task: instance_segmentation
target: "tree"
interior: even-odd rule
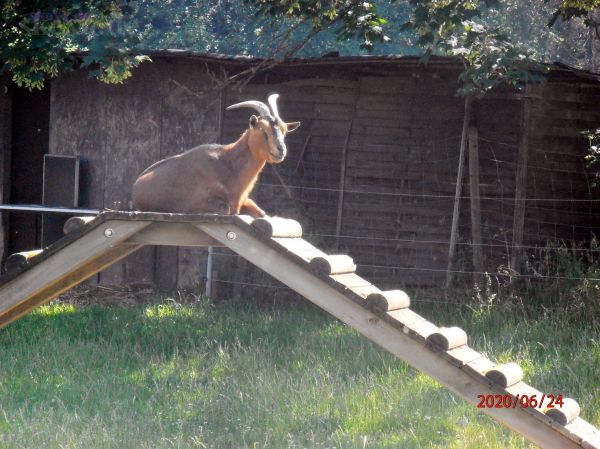
[[[60,71],[82,66],[87,67],[92,75],[106,82],[121,82],[132,74],[132,69],[146,59],[143,55],[148,49],[167,48],[182,48],[200,51],[252,55],[280,60],[293,55],[318,56],[332,50],[339,50],[341,54],[355,54],[373,51],[385,54],[420,54],[425,59],[435,54],[460,56],[465,63],[463,92],[484,92],[499,82],[519,83],[540,77],[546,68],[534,61],[554,61],[562,48],[580,48],[579,52],[563,52],[567,63],[578,65],[583,59],[594,61],[594,54],[600,59],[598,11],[600,0],[563,0],[554,5],[543,0],[420,0],[397,1],[379,0],[66,0],[59,2],[48,0],[5,0],[1,8],[0,35],[0,56],[3,71],[10,73],[16,84],[39,89],[47,77],[53,77]],[[567,27],[569,39],[564,38]]]
[[[36,0],[25,2],[17,0],[5,0],[0,11],[0,60],[3,64],[2,71],[10,71],[13,80],[17,85],[32,88],[41,88],[46,77],[56,76],[59,71],[81,65],[89,68],[94,75],[106,82],[119,82],[131,75],[131,69],[147,58],[129,53],[128,41],[115,39],[110,32],[98,34],[97,30],[110,30],[111,22],[128,11],[128,1],[106,0],[67,0],[59,2],[48,0]],[[88,52],[82,61],[75,57],[74,52]]]
[[[582,17],[586,25],[597,30],[599,25],[593,20],[593,13],[600,5],[600,0],[562,0],[556,7],[534,0],[508,0],[501,3],[496,0],[409,0],[412,9],[401,25],[400,30],[411,34],[414,45],[420,49],[425,60],[433,54],[459,56],[465,63],[465,70],[461,76],[463,83],[462,92],[479,94],[486,91],[502,81],[516,85],[541,79],[549,67],[538,62],[554,60],[545,57],[540,44],[546,44],[541,38],[550,28]],[[366,3],[370,8],[356,16],[348,15],[349,5],[356,2],[340,0],[321,1],[271,0],[246,0],[258,5],[260,13],[266,15],[283,15],[293,20],[311,20],[314,27],[337,25],[339,38],[357,37],[363,41],[363,47],[370,47],[374,39],[386,40],[386,27],[376,34],[372,30],[380,31],[380,25],[386,25],[390,22],[380,18],[400,2],[392,0],[386,8],[384,2]],[[526,13],[530,18],[520,36],[514,33],[515,9],[521,9],[520,14]],[[531,34],[531,24],[541,24],[545,30],[538,29]],[[362,28],[357,27],[356,23],[362,23]],[[520,8],[525,3],[528,7]]]

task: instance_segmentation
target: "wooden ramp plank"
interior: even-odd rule
[[[23,272],[0,279],[0,328],[15,320],[35,307],[48,301],[82,280],[145,245],[226,246],[409,364],[440,382],[473,404],[478,404],[480,395],[543,395],[539,391],[523,382],[521,369],[511,364],[498,366],[467,345],[466,333],[455,328],[439,328],[411,310],[408,297],[401,291],[383,292],[355,273],[327,274],[352,268],[344,259],[344,269],[310,270],[310,261],[315,257],[329,257],[301,238],[302,233],[296,221],[277,218],[259,221],[237,216],[108,212],[83,225],[33,259]],[[600,431],[577,416],[579,407],[572,404],[564,418],[545,414],[546,410],[527,408],[486,408],[482,411],[541,447],[551,449],[575,448],[600,449]],[[377,306],[371,305],[368,298],[377,299]]]
[[[138,221],[108,221],[90,231],[40,262],[2,286],[0,290],[0,329],[37,306],[49,301],[68,289],[115,262],[138,249],[142,245],[122,243],[128,238],[144,228],[150,223]]]
[[[600,430],[596,428],[586,421],[579,417],[574,419],[571,423],[566,426],[566,429],[576,438],[581,439],[582,445],[585,449],[596,449],[600,448]]]
[[[209,247],[207,246],[220,247],[223,245],[203,233],[196,227],[189,223],[176,223],[154,222],[139,232],[131,236],[126,242],[142,245],[171,246],[200,247]]]
[[[473,404],[477,404],[479,395],[492,395],[507,391],[477,372],[478,367],[468,370],[461,368],[484,357],[465,345],[445,352],[429,347],[417,339],[402,331],[402,325],[421,323],[427,321],[407,308],[385,313],[388,318],[378,319],[374,312],[347,295],[351,288],[356,288],[364,284],[364,280],[355,275],[330,276],[334,282],[311,272],[291,258],[276,244],[258,236],[255,232],[240,224],[223,225],[207,223],[195,224],[206,233],[339,319],[353,327],[362,334],[419,370],[434,378]],[[539,411],[521,408],[509,409],[486,408],[481,410],[541,447],[549,449],[565,449],[582,447],[580,438],[576,438],[563,426],[552,425],[550,418]],[[235,232],[236,239],[227,239],[229,232]],[[399,321],[396,327],[390,321]],[[485,368],[492,368],[487,362]]]

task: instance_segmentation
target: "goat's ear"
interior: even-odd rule
[[[256,115],[252,115],[249,120],[249,126],[253,128],[256,128],[259,119],[258,118]]]
[[[299,122],[294,122],[286,123],[288,133],[291,132],[295,131],[296,129],[300,127],[301,123],[301,122],[297,121]]]

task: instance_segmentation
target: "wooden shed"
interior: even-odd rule
[[[253,196],[268,213],[293,217],[303,222],[308,239],[324,247],[353,255],[361,273],[384,288],[441,287],[446,277],[463,125],[465,118],[465,99],[456,95],[461,64],[452,58],[434,58],[424,66],[415,57],[355,57],[291,60],[259,74],[242,88],[224,83],[225,77],[247,69],[260,61],[247,58],[197,54],[181,51],[153,52],[152,63],[143,64],[124,85],[105,85],[91,79],[84,71],[61,74],[42,92],[29,93],[13,87],[3,78],[0,94],[0,174],[3,203],[39,203],[42,186],[41,163],[44,154],[76,155],[81,158],[80,207],[125,210],[131,208],[131,185],[139,173],[154,161],[203,143],[234,141],[247,125],[249,111],[224,112],[225,106],[244,99],[263,99],[271,92],[281,93],[280,108],[283,118],[303,121],[300,130],[288,136],[289,157],[283,164],[265,169]],[[472,201],[468,156],[465,165],[454,270],[468,273],[479,270],[497,272],[500,267],[515,269],[516,257],[522,249],[552,241],[590,241],[600,228],[598,200],[591,185],[592,175],[584,159],[588,145],[580,131],[600,127],[600,76],[555,65],[546,84],[529,86],[524,94],[504,86],[471,103],[469,125],[477,130],[476,147],[479,196]],[[148,248],[100,274],[95,281],[104,284],[153,284],[163,288],[198,289],[206,282],[206,252],[203,248]],[[254,284],[278,285],[256,273],[234,255],[218,249],[214,257],[214,283],[223,295],[241,294]],[[3,213],[3,254],[39,246],[39,220],[34,214]],[[472,246],[471,204],[480,208],[481,243]],[[482,248],[483,266],[474,270],[471,248]]]

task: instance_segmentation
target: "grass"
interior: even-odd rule
[[[0,448],[11,448],[119,448],[321,448],[529,448],[523,438],[499,426],[476,409],[314,307],[296,303],[269,308],[231,302],[214,307],[206,302],[183,305],[167,301],[161,304],[125,308],[55,304],[43,307],[0,332]],[[438,309],[421,311],[439,324],[458,325],[467,330],[472,346],[498,361],[519,361],[526,371],[526,379],[542,391],[574,397],[582,404],[582,416],[600,426],[600,326],[585,320],[566,324],[559,315],[524,316],[501,309],[475,312],[466,308]]]

